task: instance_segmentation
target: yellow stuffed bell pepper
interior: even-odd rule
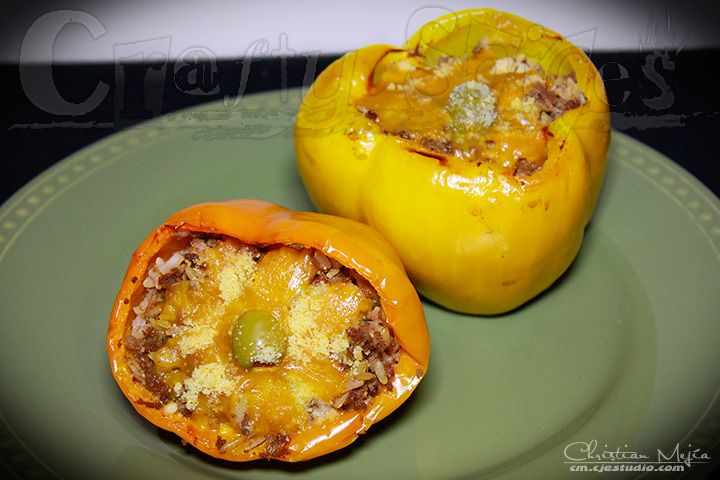
[[[516,16],[485,8],[448,14],[422,27],[402,48],[376,44],[349,53],[322,72],[303,101],[296,123],[295,140],[299,172],[314,203],[323,212],[349,217],[370,224],[383,233],[396,248],[415,285],[424,296],[448,308],[466,313],[495,314],[514,309],[549,287],[569,267],[580,247],[585,227],[592,215],[604,173],[610,132],[608,108],[602,79],[586,55],[562,36]]]

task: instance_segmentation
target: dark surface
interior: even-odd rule
[[[2,112],[3,127],[2,132],[3,156],[0,166],[0,202],[5,200],[41,171],[84,146],[124,128],[163,114],[194,105],[238,94],[244,72],[248,74],[244,94],[306,84],[335,58],[330,56],[311,59],[299,58],[255,60],[251,62],[233,61],[208,62],[183,66],[164,63],[76,65],[55,66],[51,69],[57,94],[49,81],[41,80],[47,66],[25,66],[27,83],[40,79],[37,86],[22,87],[18,65],[0,65],[0,71],[10,93]],[[720,57],[720,50],[695,51],[657,51],[622,53],[602,52],[591,55],[606,81],[614,128],[627,133],[668,156],[698,178],[716,194],[720,196],[720,97],[716,81],[707,68]],[[100,81],[107,85],[107,93],[101,103],[86,114],[74,116],[50,113],[43,110],[59,101],[58,93],[68,102],[81,103],[89,97]]]

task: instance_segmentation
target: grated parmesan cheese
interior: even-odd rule
[[[196,325],[194,326],[184,328],[182,333],[179,338],[178,345],[182,356],[186,356],[202,350],[212,345],[215,335],[215,331],[210,326],[204,325]]]
[[[349,347],[349,341],[345,335],[338,335],[330,339],[328,346],[331,357],[338,358],[339,354],[346,351]]]
[[[211,363],[198,366],[193,372],[191,376],[184,381],[184,386],[185,390],[180,398],[184,402],[187,409],[192,411],[197,407],[199,395],[203,394],[211,398],[216,398],[221,395],[227,395],[233,390],[234,384],[226,375],[222,364],[218,363]]]
[[[337,357],[349,347],[349,342],[343,333],[330,338],[322,332],[318,323],[318,318],[321,314],[323,297],[327,288],[326,284],[320,283],[311,286],[306,293],[299,294],[292,304],[288,317],[288,327],[290,334],[288,338],[288,354],[297,359],[303,361],[309,356],[322,356]]]
[[[229,257],[225,267],[221,270],[218,276],[220,292],[220,297],[226,302],[231,302],[239,297],[243,292],[246,284],[251,280],[255,267],[255,262],[249,252],[245,251],[236,251],[238,252],[228,254]]]

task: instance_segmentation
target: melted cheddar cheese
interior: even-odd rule
[[[217,432],[219,445],[231,446],[241,443],[247,448],[275,448],[267,454],[275,456],[282,453],[277,444],[267,440],[281,438],[283,443],[312,424],[333,417],[341,408],[358,408],[358,403],[346,404],[349,392],[387,376],[385,371],[374,374],[367,358],[388,354],[369,351],[351,335],[368,318],[381,314],[378,300],[358,276],[315,250],[274,245],[260,249],[225,238],[186,238],[184,247],[160,254],[143,283],[147,291],[135,308],[135,316],[126,333],[129,361],[137,379],[158,396],[159,406],[166,414],[190,416],[199,429]],[[287,346],[284,352],[259,351],[260,362],[244,369],[233,355],[233,325],[246,311],[270,312]]]
[[[488,162],[507,173],[523,176],[530,175],[541,168],[547,157],[547,128],[551,121],[566,111],[580,106],[587,101],[572,74],[560,77],[545,73],[539,64],[521,54],[509,57],[500,46],[486,45],[481,43],[467,57],[444,56],[431,60],[415,52],[391,51],[375,67],[367,94],[354,105],[373,122],[378,123],[384,132],[410,142],[422,153],[439,154],[451,158],[459,158],[476,163]]]

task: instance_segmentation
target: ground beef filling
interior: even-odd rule
[[[377,64],[366,94],[355,106],[370,121],[380,126],[385,133],[403,139],[411,150],[437,156],[443,165],[455,158],[478,165],[486,163],[518,178],[529,177],[541,170],[547,158],[548,127],[556,118],[587,103],[587,99],[579,87],[575,73],[556,75],[545,72],[541,65],[522,54],[507,56],[505,49],[482,40],[466,57],[442,56],[438,58],[426,58],[419,52],[391,51]],[[357,138],[362,134],[354,128],[348,134]]]
[[[366,409],[381,391],[393,388],[392,381],[399,356],[399,345],[388,325],[378,295],[366,279],[321,252],[298,245],[253,247],[224,236],[178,234],[172,249],[161,253],[142,281],[144,289],[137,297],[134,312],[123,341],[132,377],[150,391],[154,396],[141,402],[168,415],[185,415],[198,429],[216,432],[215,447],[222,452],[237,449],[267,457],[283,457],[293,436],[344,411]],[[235,335],[247,326],[237,327],[238,318],[248,311],[262,311],[274,318],[273,335],[282,335],[282,342],[262,341],[251,346],[260,349],[244,368],[238,361]],[[268,345],[282,345],[282,352],[264,352]]]

